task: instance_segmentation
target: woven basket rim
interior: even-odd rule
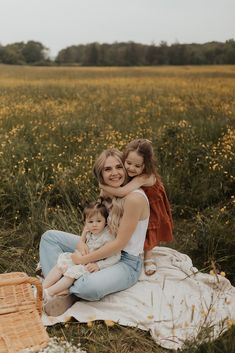
[[[42,286],[39,280],[34,277],[29,277],[25,272],[13,272],[9,273],[0,274],[0,352],[9,353],[22,353],[24,349],[30,348],[32,352],[36,352],[48,345],[49,337],[44,326],[43,325],[40,317],[42,310]],[[37,290],[37,295],[35,299],[32,288],[33,284]]]

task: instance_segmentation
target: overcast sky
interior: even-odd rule
[[[52,56],[56,55],[58,51],[71,45],[84,44],[96,41],[102,43],[112,43],[116,41],[132,41],[149,44],[154,41],[157,45],[163,40],[170,44],[177,41],[181,43],[203,43],[209,41],[224,41],[231,38],[235,39],[235,0],[0,0],[0,44],[4,45],[15,42],[33,40],[41,42],[44,46],[48,47]]]

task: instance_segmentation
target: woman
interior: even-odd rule
[[[142,266],[142,261],[140,255],[142,253],[149,219],[149,205],[147,197],[142,190],[136,190],[126,195],[123,209],[123,214],[116,237],[113,241],[106,244],[94,252],[79,256],[75,252],[73,260],[78,264],[86,265],[107,257],[121,250],[121,259],[117,264],[93,273],[86,274],[76,280],[70,288],[70,293],[80,298],[92,301],[98,300],[108,294],[127,289],[136,283],[140,275]],[[43,234],[40,245],[40,262],[42,267],[42,271],[45,277],[52,267],[56,264],[58,256],[63,252],[73,252],[76,247],[79,240],[78,236],[60,231],[50,230]],[[113,149],[103,151],[96,161],[94,167],[94,173],[100,183],[115,187],[120,187],[126,180],[126,172],[122,162],[122,152]],[[48,303],[46,312],[50,315],[56,316],[60,314],[64,311],[72,304],[72,300],[63,300],[57,297]]]

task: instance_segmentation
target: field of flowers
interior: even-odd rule
[[[79,233],[82,227],[82,210],[86,201],[96,199],[98,188],[92,173],[92,166],[97,155],[105,148],[114,147],[121,149],[133,138],[144,137],[152,140],[158,163],[158,168],[166,187],[172,207],[175,224],[175,241],[171,246],[190,255],[195,265],[205,271],[222,271],[235,284],[234,194],[235,92],[235,66],[193,67],[121,68],[63,68],[0,66],[0,167],[1,171],[0,188],[0,252],[0,272],[23,271],[33,275],[38,256],[38,244],[42,233],[48,229],[53,228]]]

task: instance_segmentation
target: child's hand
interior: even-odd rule
[[[84,241],[80,239],[80,240],[77,246],[77,250],[82,254],[80,255],[84,255],[88,254],[89,250],[88,246],[87,245]]]
[[[84,265],[85,264],[84,261],[83,256],[77,251],[75,251],[75,252],[71,254],[71,258],[75,265],[76,263],[77,265],[80,264]]]
[[[141,175],[140,175],[135,178],[143,185],[141,186],[150,186],[154,185],[155,181],[156,183],[156,179],[155,175],[152,175],[148,176],[145,174]]]
[[[96,272],[100,270],[98,265],[95,263],[87,263],[89,264],[85,265],[86,269],[90,272]]]
[[[103,198],[112,196],[112,195],[102,188],[100,190],[100,196],[103,197]],[[98,184],[103,187],[105,187],[101,184]]]

